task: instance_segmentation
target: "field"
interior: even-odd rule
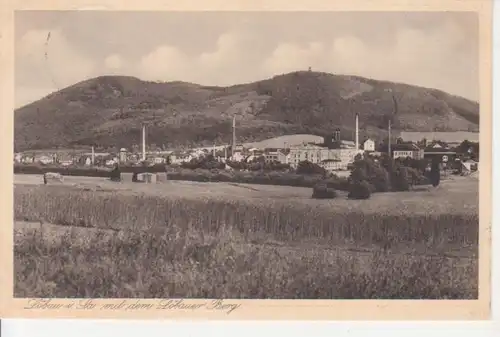
[[[313,200],[310,188],[219,183],[203,183],[171,181],[154,185],[115,183],[100,178],[66,177],[64,184],[42,186],[40,176],[16,175],[14,180],[15,252],[15,297],[115,297],[163,298],[168,297],[204,298],[477,298],[478,198],[478,180],[463,178],[445,181],[437,188],[424,187],[417,191],[375,194],[367,201],[347,200],[342,192],[337,200]]]

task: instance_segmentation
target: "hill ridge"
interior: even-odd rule
[[[350,75],[336,75],[323,72],[296,71],[253,82],[228,86],[210,86],[181,81],[157,82],[145,81],[133,76],[104,75],[81,81],[48,95],[39,100],[15,110],[15,136],[14,143],[16,150],[93,145],[104,147],[130,147],[140,143],[140,125],[144,122],[148,123],[148,144],[165,147],[182,146],[204,146],[230,142],[232,118],[236,116],[238,143],[256,142],[278,136],[296,134],[329,135],[336,128],[340,128],[342,137],[351,140],[354,133],[354,114],[359,113],[361,136],[379,140],[385,137],[387,121],[392,118],[394,131],[477,131],[479,127],[479,103],[435,89]],[[392,95],[389,88],[398,100],[398,113],[394,117]]]

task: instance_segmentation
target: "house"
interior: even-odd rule
[[[105,166],[106,166],[110,167],[115,165],[118,162],[113,159],[109,159],[105,161]]]
[[[363,144],[363,149],[364,151],[373,152],[375,151],[375,142],[371,139],[367,139]]]
[[[54,163],[54,158],[51,156],[46,155],[42,155],[37,158],[34,160],[40,163],[45,165]]]
[[[394,144],[391,148],[392,157],[395,159],[398,158],[410,158],[418,160],[423,158],[424,156],[424,152],[419,146],[414,143],[401,143],[399,144]]]
[[[340,140],[340,148],[345,149],[355,149],[356,147],[356,145],[354,141],[344,140]]]
[[[162,157],[154,157],[152,160],[153,163],[156,164],[163,164],[167,162],[166,158]]]
[[[343,165],[341,160],[339,159],[325,159],[327,160],[323,160],[318,164],[322,167],[328,172],[338,171],[343,169]]]
[[[240,162],[242,161],[247,157],[245,156],[240,152],[235,152],[231,157],[231,161]]]
[[[27,164],[31,164],[35,162],[35,157],[31,155],[23,155],[22,159],[21,160],[22,163]]]
[[[127,160],[127,149],[125,148],[121,148],[119,152],[119,159],[120,163],[125,163]]]
[[[22,161],[22,160],[23,157],[21,153],[15,153],[14,156],[14,162],[19,163],[23,162]]]
[[[180,164],[186,162],[190,162],[190,161],[195,158],[191,155],[183,153],[179,153],[181,154],[173,154],[170,156],[170,160],[171,164]]]
[[[73,160],[60,160],[59,162],[61,166],[68,167],[66,166],[71,166],[73,164]]]
[[[457,157],[457,153],[453,150],[446,144],[442,142],[431,142],[424,150],[424,158],[432,160],[436,160],[442,163],[450,162],[454,161]]]

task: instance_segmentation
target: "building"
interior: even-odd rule
[[[446,163],[455,161],[457,158],[457,153],[448,146],[440,142],[434,142],[427,146],[424,150],[424,158],[432,160],[436,160],[441,163]]]
[[[279,157],[279,150],[276,148],[268,148],[264,150],[264,155],[265,161],[266,163],[273,162],[277,162]]]
[[[453,132],[409,132],[403,131],[399,134],[401,139],[406,142],[419,142],[425,139],[426,143],[424,146],[428,146],[429,144],[435,141],[441,141],[447,143],[449,146],[454,147],[466,140],[477,143],[479,142],[479,132],[467,132],[463,131]]]
[[[323,167],[327,172],[339,171],[343,169],[343,166],[341,161],[336,159],[328,159],[321,161],[319,164],[319,166]]]
[[[23,162],[22,161],[22,160],[23,157],[21,153],[15,153],[14,156],[14,162],[19,163]]]
[[[336,170],[347,170],[349,164],[353,162],[356,155],[363,153],[363,150],[358,150],[354,148],[347,148],[329,149],[325,147],[310,145],[305,146],[291,147],[288,157],[288,163],[293,167],[297,167],[298,163],[302,161],[308,161],[319,165],[323,162],[330,167],[335,167]]]
[[[329,149],[328,148],[315,145],[301,145],[297,146],[293,146],[289,148],[289,157],[288,161],[292,167],[297,167],[298,163],[302,161],[308,161],[317,164],[321,162],[322,160],[329,159],[328,153]]]
[[[119,152],[119,159],[120,163],[124,163],[127,162],[127,149],[123,148],[121,148]]]
[[[410,158],[418,160],[424,158],[424,152],[419,146],[414,143],[402,143],[398,144],[395,144],[391,146],[392,157],[395,159],[400,158]]]
[[[363,150],[369,152],[374,152],[375,150],[375,142],[371,139],[367,139],[363,144]]]
[[[53,164],[54,162],[54,158],[52,156],[42,155],[35,159],[39,163],[47,165],[48,164]]]
[[[478,162],[469,159],[461,163],[462,165],[462,172],[465,174],[469,174],[473,172],[478,170]]]
[[[231,157],[230,161],[240,162],[242,161],[247,157],[244,155],[240,152],[235,152]]]

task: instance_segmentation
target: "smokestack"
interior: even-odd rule
[[[388,151],[389,157],[392,157],[391,148],[391,121],[389,118],[388,127]]]
[[[233,133],[232,150],[232,151],[233,156],[236,148],[236,127],[235,116],[233,116],[233,126],[232,124],[233,129]]]
[[[142,160],[145,161],[146,159],[146,126],[144,123],[142,126]]]
[[[227,157],[227,146],[225,146],[224,149],[224,158],[226,161]]]
[[[213,149],[213,155],[215,159],[216,153],[216,145],[214,142]]]
[[[355,142],[356,150],[359,150],[359,118],[358,113],[356,113],[355,128],[356,126],[355,135]]]
[[[95,160],[95,153],[94,146],[92,146],[92,150],[91,153],[92,151],[91,160],[92,166],[94,166]]]

